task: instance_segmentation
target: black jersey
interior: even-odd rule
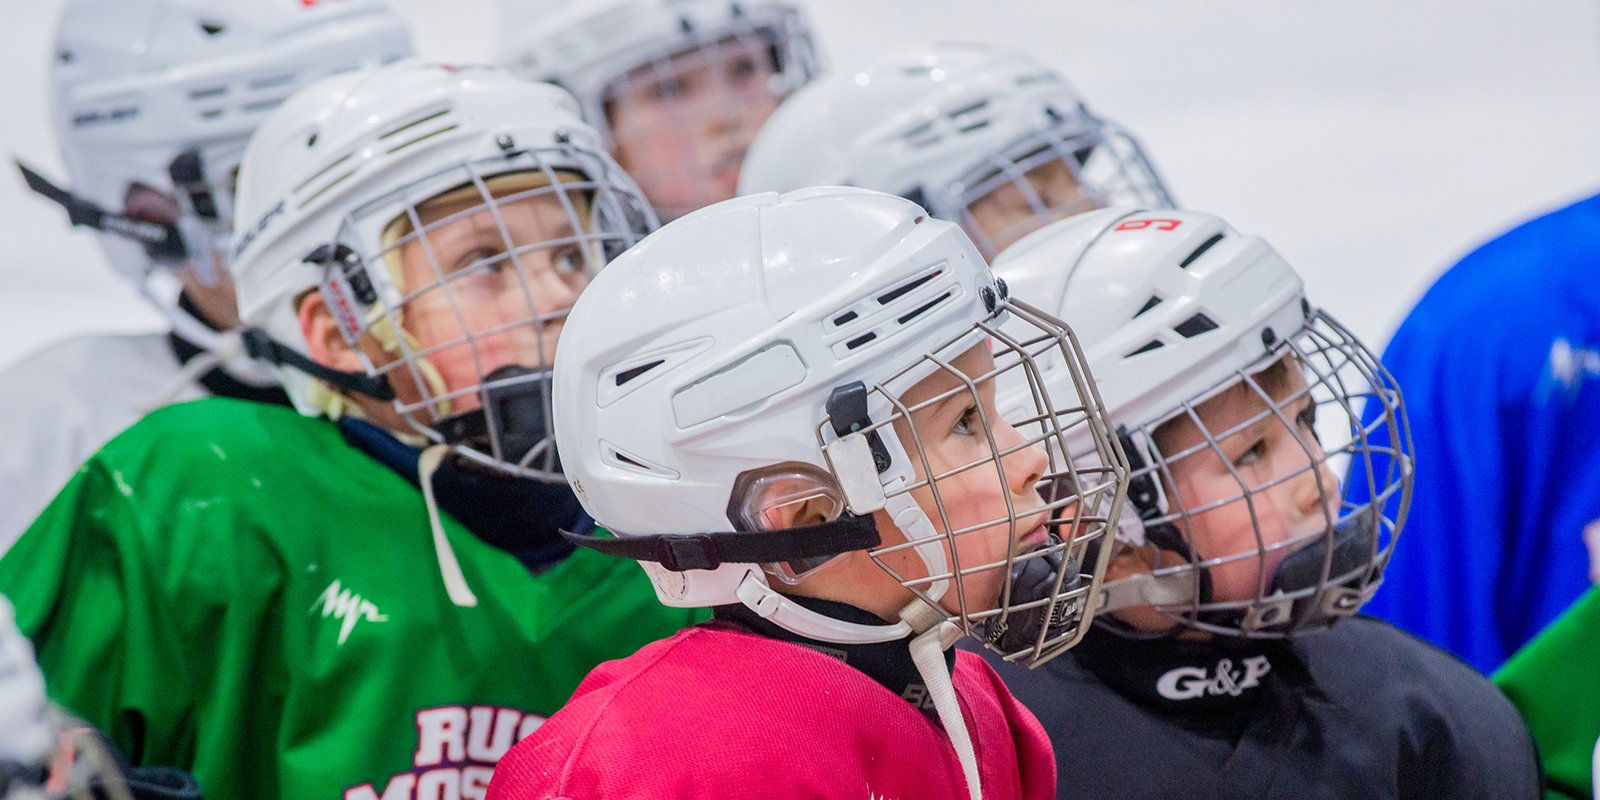
[[[1042,721],[1056,750],[1059,798],[1180,798],[1187,800],[1222,798],[1488,798],[1512,800],[1542,796],[1539,762],[1524,722],[1492,684],[1464,662],[1375,618],[1356,617],[1288,642],[1153,640],[1130,640],[1097,628],[1074,650],[1030,672],[987,654],[1013,692]]]

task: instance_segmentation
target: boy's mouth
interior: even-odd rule
[[[1030,551],[1046,543],[1048,539],[1048,532],[1045,524],[1041,523],[1018,538],[1016,551],[1020,553]]]

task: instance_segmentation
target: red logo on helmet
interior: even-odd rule
[[[1122,231],[1141,230],[1149,228],[1156,230],[1169,231],[1174,230],[1181,225],[1181,221],[1176,219],[1160,218],[1152,218],[1150,219],[1136,219],[1124,221],[1116,226],[1112,231]]]

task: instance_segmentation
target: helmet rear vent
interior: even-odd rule
[[[226,26],[222,23],[210,20],[202,20],[198,23],[201,30],[208,36],[215,37],[223,34],[226,30]]]
[[[413,138],[396,145],[390,148],[385,152],[388,154],[393,154],[407,148],[411,147],[430,138],[444,134],[457,129],[458,125],[452,124],[445,127],[423,133]]]
[[[379,135],[379,140],[389,139],[400,135],[418,126],[448,114],[450,109],[446,107],[428,112],[416,118],[402,123]]]
[[[946,292],[938,297],[899,317],[897,320],[898,324],[904,325],[931,309],[941,304],[952,296],[952,292]]]
[[[215,86],[208,86],[190,90],[189,95],[191,100],[196,101],[208,99],[220,96],[228,92],[228,87],[225,85],[217,85]]]
[[[1049,71],[1041,71],[1023,74],[1017,77],[1014,82],[1017,87],[1025,87],[1041,83],[1060,83],[1061,81],[1057,75]]]
[[[982,114],[988,109],[989,104],[988,100],[981,100],[975,103],[947,113],[948,117],[956,124],[958,132],[964,134],[987,127],[990,122],[990,118]]]
[[[886,305],[905,295],[938,277],[944,270],[935,270],[927,274],[914,279],[878,296],[876,301],[881,305]]]
[[[870,331],[850,340],[846,343],[847,350],[853,350],[876,339],[878,335],[874,332]]]
[[[653,369],[665,363],[665,359],[660,359],[639,365],[617,373],[615,377],[615,385],[619,387],[643,375]]]
[[[1218,233],[1209,238],[1179,263],[1180,269],[1186,269],[1210,249],[1224,238],[1224,234]]]
[[[296,78],[296,74],[291,72],[254,79],[248,82],[247,86],[251,89],[257,90],[289,85],[293,83]]]
[[[840,326],[852,321],[858,317],[857,312],[853,311],[848,311],[833,318],[833,324],[836,326]]]
[[[1191,338],[1218,328],[1218,324],[1203,313],[1198,313],[1173,328],[1174,331],[1186,338]]]
[[[1147,301],[1132,317],[1137,318],[1159,305],[1163,300],[1158,296],[1152,295]]]
[[[1131,357],[1158,349],[1164,347],[1163,343],[1158,340],[1153,340],[1134,350],[1127,353],[1125,357]]]
[[[614,466],[619,467],[632,471],[675,480],[680,477],[679,473],[671,469],[650,463],[639,457],[621,450],[608,441],[601,441],[603,460]]]
[[[943,139],[942,135],[934,129],[932,122],[925,122],[910,129],[903,133],[902,137],[914,148],[924,148],[937,143]]]
[[[278,107],[283,102],[283,98],[272,98],[272,99],[249,103],[242,106],[241,110],[246,113],[256,113],[269,111]]]

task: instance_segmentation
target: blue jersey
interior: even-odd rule
[[[1408,408],[1416,451],[1416,487],[1410,512],[1382,587],[1366,610],[1458,654],[1487,673],[1566,609],[1589,585],[1589,557],[1581,535],[1586,525],[1600,518],[1600,195],[1523,224],[1468,255],[1439,279],[1399,328],[1382,358],[1398,382]],[[1360,503],[1371,494],[1359,476],[1351,476],[1350,499]]]

